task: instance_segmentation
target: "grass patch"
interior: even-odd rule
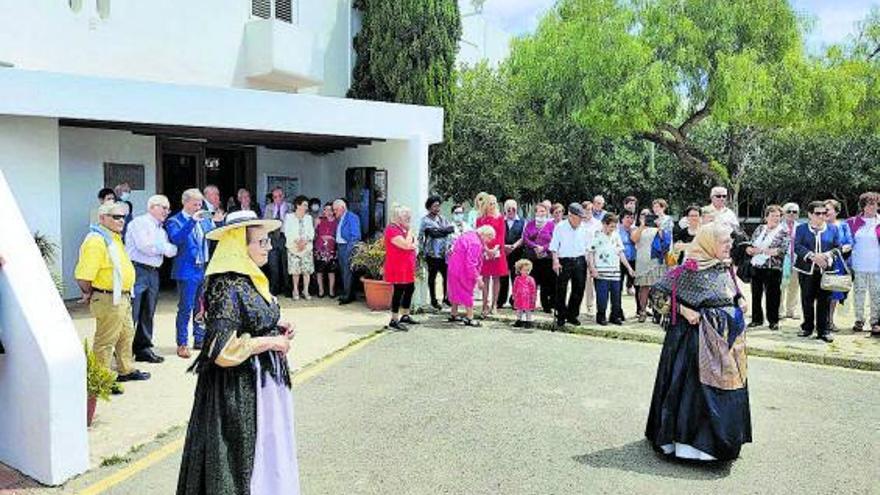
[[[101,467],[106,467],[119,465],[128,463],[131,461],[131,457],[117,455],[113,455],[103,459],[101,462]]]

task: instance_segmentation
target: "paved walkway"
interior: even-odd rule
[[[880,456],[880,431],[876,427],[876,405],[880,399],[880,374],[760,358],[749,360],[749,382],[754,443],[745,445],[737,462],[706,466],[670,462],[655,455],[642,436],[660,348],[653,345],[537,331],[521,331],[499,323],[489,323],[481,330],[446,324],[434,316],[408,333],[388,333],[320,370],[310,381],[295,380],[296,432],[303,494],[477,494],[674,493],[873,494],[880,485],[880,473],[871,462]],[[173,494],[179,470],[182,431],[144,448],[128,465],[101,468],[68,484],[63,493],[94,489],[85,493],[115,495]]]

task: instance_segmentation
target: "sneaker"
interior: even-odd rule
[[[306,294],[303,296],[305,300],[310,301],[312,298],[310,294]]]
[[[415,320],[410,316],[412,315],[406,314],[408,315],[404,315],[400,318],[400,322],[412,325],[416,325],[420,324],[420,322]]]
[[[300,298],[299,294],[294,294],[292,297],[293,301],[297,301],[301,299]]]
[[[516,321],[513,325],[513,327],[519,328],[523,328],[524,327],[526,322],[525,322],[521,320],[516,320]]]
[[[441,311],[442,307],[439,302],[435,301],[432,301],[430,304],[434,309],[439,311],[440,309]]]
[[[572,319],[567,319],[567,322],[575,326],[580,326],[581,324],[581,322],[576,318],[570,318]]]
[[[396,331],[407,332],[409,329],[399,321],[397,320],[391,320],[387,326],[386,328],[391,329]]]

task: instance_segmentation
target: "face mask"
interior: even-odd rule
[[[130,193],[128,192],[122,192],[120,195],[120,200],[122,201],[126,201],[129,199],[130,195]]]
[[[319,212],[320,210],[320,206],[316,204],[311,206],[311,211],[315,213]]]
[[[453,215],[453,219],[457,222],[460,222],[464,220],[464,216],[463,213],[456,213]]]

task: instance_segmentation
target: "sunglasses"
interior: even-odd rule
[[[821,211],[813,211],[812,214],[817,216],[821,216],[829,214],[827,210],[823,210]]]
[[[727,198],[727,195],[715,195],[712,197],[722,199]]]
[[[122,214],[113,214],[111,215],[107,215],[109,216],[113,219],[118,221],[120,220],[124,220],[126,215]]]
[[[784,213],[789,214],[799,214],[799,211],[797,210],[788,210]]]

